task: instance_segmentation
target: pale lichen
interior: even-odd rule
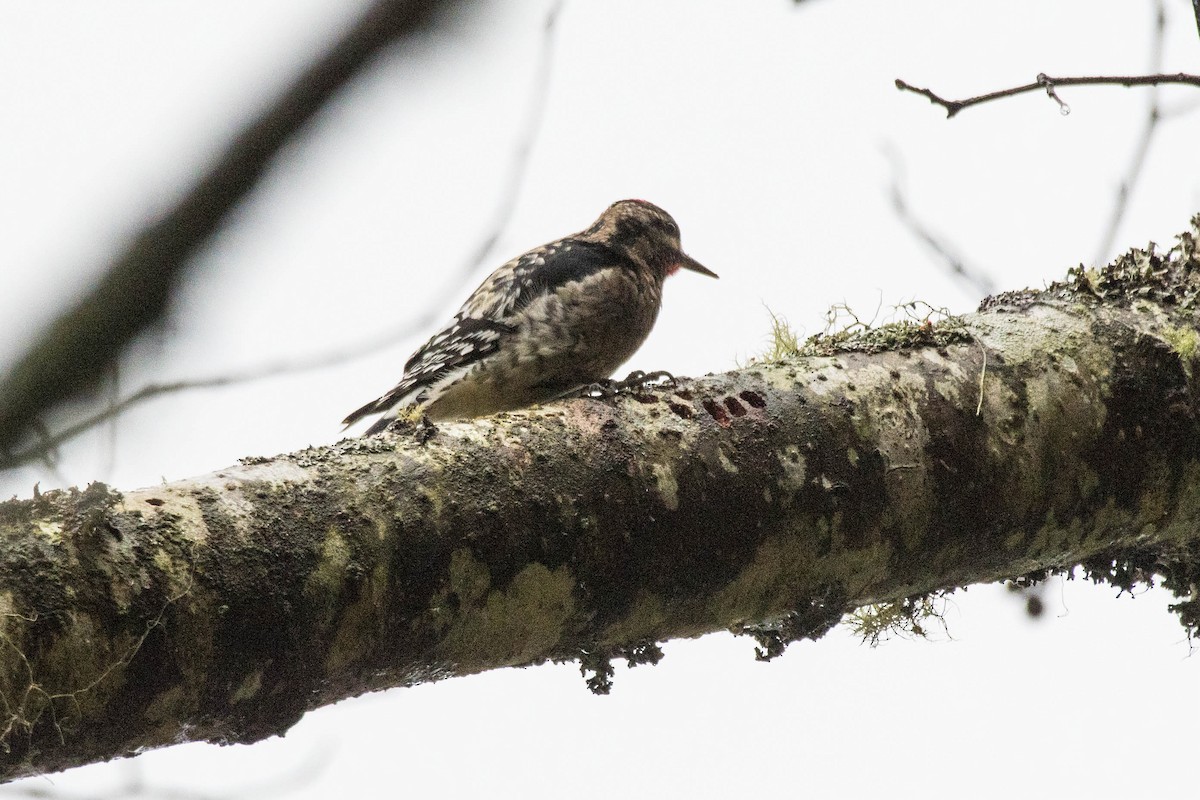
[[[669,464],[656,462],[651,465],[651,469],[654,476],[658,492],[664,506],[671,511],[677,510],[679,506],[678,489],[678,484],[673,470]]]
[[[513,665],[526,663],[552,648],[561,638],[567,621],[575,611],[574,580],[565,565],[552,570],[538,562],[523,567],[504,589],[491,589],[483,596],[463,604],[437,648],[442,658],[451,663],[479,661],[478,654],[487,652],[489,661],[496,665]],[[468,592],[481,586],[481,582],[467,579]],[[466,574],[480,576],[478,569],[463,569]]]

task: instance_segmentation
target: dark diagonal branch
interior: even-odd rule
[[[926,97],[933,103],[946,109],[948,118],[953,117],[963,110],[976,105],[1033,91],[1044,91],[1057,102],[1062,113],[1067,114],[1070,110],[1069,106],[1058,97],[1056,88],[1066,86],[1098,85],[1145,86],[1157,86],[1167,84],[1180,84],[1200,87],[1200,76],[1185,73],[1132,76],[1097,76],[1056,78],[1041,73],[1033,83],[993,92],[961,100],[948,100],[925,88],[914,87],[901,79],[895,79],[896,89],[912,92]]]
[[[325,352],[294,360],[276,361],[218,375],[145,385],[126,397],[121,398],[57,431],[38,433],[30,445],[7,454],[0,453],[0,471],[45,459],[63,444],[151,399],[185,391],[221,388],[336,366],[371,355],[430,328],[444,307],[461,290],[462,284],[486,259],[509,224],[525,181],[534,148],[544,120],[553,68],[554,47],[563,0],[556,0],[546,14],[538,64],[535,69],[525,117],[517,135],[507,173],[497,192],[497,201],[490,220],[479,240],[456,269],[451,270],[442,290],[422,306],[424,312],[385,333]]]
[[[377,0],[356,24],[322,58],[305,70],[271,107],[239,133],[212,166],[167,214],[140,232],[111,265],[96,287],[76,306],[57,319],[0,383],[0,451],[9,450],[28,433],[38,413],[93,387],[130,340],[161,317],[177,281],[195,253],[204,246],[232,210],[256,184],[278,152],[342,86],[386,46],[404,36],[419,34],[429,23],[434,8],[450,4],[451,0]]]
[[[1200,0],[1192,0],[1194,15],[1197,27],[1197,31],[1200,35]]]

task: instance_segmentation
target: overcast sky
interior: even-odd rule
[[[1134,74],[1150,69],[1154,3],[1123,0],[955,2],[864,0],[566,0],[553,35],[548,94],[519,192],[504,189],[537,89],[548,1],[480,2],[430,40],[385,58],[320,116],[197,264],[167,319],[120,367],[120,396],[150,382],[206,377],[344,352],[336,367],[148,402],[65,449],[57,470],[34,465],[0,474],[3,496],[100,479],[126,489],[215,470],[247,455],[268,455],[338,440],[341,417],[394,384],[409,353],[434,331],[409,325],[432,308],[446,318],[486,273],[520,251],[586,226],[613,200],[639,196],[664,206],[681,225],[685,250],[721,275],[719,283],[686,272],[670,280],[657,328],[628,366],[691,375],[725,371],[766,348],[770,309],[807,334],[823,330],[826,309],[841,301],[882,322],[910,299],[965,313],[982,297],[914,236],[890,206],[890,185],[900,179],[911,210],[999,289],[1039,286],[1095,259],[1146,116],[1148,89],[1062,88],[1069,116],[1038,92],[967,110],[953,120],[922,98],[893,88],[897,77],[955,99],[1032,81],[1035,75]],[[1200,714],[1199,667],[1161,591],[1113,600],[1114,591],[1055,581],[1046,588],[1047,613],[1035,623],[1002,587],[976,587],[948,604],[948,634],[868,648],[841,628],[766,665],[753,661],[753,643],[722,634],[668,645],[660,666],[618,672],[611,697],[591,697],[573,665],[511,670],[360,698],[312,713],[285,737],[245,748],[187,745],[0,788],[0,798],[57,786],[65,796],[92,796],[132,778],[205,796],[290,796],[487,797],[742,796],[754,791],[818,797],[1165,795],[1194,791],[1191,721]],[[363,0],[117,0],[10,2],[0,5],[0,275],[0,370],[8,367],[63,304],[80,295],[127,235],[167,206],[227,139],[365,6]],[[1200,206],[1200,92],[1168,87],[1161,94],[1167,112],[1114,238],[1116,250],[1153,241],[1168,247]],[[1187,0],[1169,2],[1162,71],[1200,72],[1200,42]],[[512,213],[488,259],[471,271],[464,267],[503,203]],[[364,358],[364,344],[408,328],[408,334]]]

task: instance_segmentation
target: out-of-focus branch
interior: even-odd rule
[[[83,795],[61,789],[43,776],[11,783],[4,787],[4,799],[27,798],[31,800],[142,800],[229,800],[233,798],[287,798],[307,789],[325,773],[333,762],[334,749],[319,745],[309,747],[310,751],[290,765],[272,765],[270,771],[241,781],[237,785],[216,787],[207,790],[193,785],[175,785],[167,778],[149,775],[145,763],[135,759],[112,765],[120,768],[111,772],[104,786],[90,786]]]
[[[98,284],[77,306],[60,316],[0,383],[0,452],[11,450],[29,431],[39,413],[94,386],[130,340],[161,317],[179,276],[232,210],[256,184],[276,154],[333,95],[386,46],[403,37],[417,34],[429,26],[433,9],[454,4],[459,0],[377,0],[354,26],[315,63],[304,71],[271,107],[239,133],[212,166],[167,214],[140,232],[107,271]]]
[[[158,396],[193,389],[217,388],[240,382],[260,379],[292,371],[291,366],[282,364],[256,368],[245,373],[235,373],[207,378],[147,385],[125,398],[108,402],[103,408],[58,431],[51,433],[39,427],[34,434],[36,439],[29,447],[10,453],[0,452],[0,470],[13,468],[23,464],[41,460],[49,465],[57,463],[57,449],[65,443],[102,423],[112,420],[132,407]]]
[[[1154,136],[1163,118],[1159,85],[1151,86],[1146,118],[1141,137],[1136,147],[1125,177],[1118,188],[1111,216],[1104,230],[1102,241],[1096,252],[1093,264],[1103,264],[1110,258],[1118,230],[1128,207],[1130,196],[1142,172]],[[1164,56],[1166,18],[1163,0],[1155,2],[1155,19],[1150,50],[1151,54],[1150,71],[1156,73],[1162,68]]]
[[[565,0],[555,0],[546,15],[539,59],[525,117],[516,139],[507,174],[497,193],[498,199],[491,218],[478,242],[455,270],[451,271],[440,294],[420,305],[425,311],[401,325],[380,335],[303,358],[267,363],[219,375],[146,385],[126,397],[110,401],[103,409],[84,416],[66,427],[51,433],[41,432],[29,446],[6,454],[0,451],[0,470],[9,469],[31,462],[46,459],[61,445],[151,399],[184,391],[232,386],[290,374],[319,370],[371,355],[425,330],[435,323],[444,306],[461,290],[462,282],[482,264],[508,226],[526,177],[534,148],[543,123],[547,106],[558,20]]]
[[[892,163],[893,175],[890,191],[892,206],[901,223],[938,258],[949,274],[983,296],[991,295],[995,290],[995,285],[991,276],[984,270],[968,263],[954,252],[953,248],[910,210],[903,186],[903,165],[897,153],[890,147],[884,152]]]
[[[1200,0],[1193,0],[1193,7],[1195,19],[1196,21],[1198,34],[1200,34]]]
[[[1057,102],[1062,113],[1067,114],[1070,110],[1069,106],[1057,96],[1056,87],[1086,85],[1156,86],[1164,84],[1182,84],[1200,87],[1200,76],[1185,73],[1132,76],[1101,76],[1056,78],[1041,73],[1033,83],[989,93],[961,100],[948,100],[925,88],[914,87],[901,79],[894,80],[898,90],[912,92],[926,97],[932,102],[946,109],[948,118],[953,117],[964,109],[987,102],[1033,91],[1041,90]]]

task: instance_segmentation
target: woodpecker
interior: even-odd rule
[[[473,292],[446,327],[421,346],[406,362],[400,382],[384,395],[349,414],[343,421],[347,427],[365,416],[394,410],[371,425],[366,436],[385,430],[401,408],[414,408],[431,421],[475,417],[552,400],[607,378],[639,348],[651,330],[660,309],[663,281],[682,268],[713,277],[718,276],[682,251],[678,225],[666,211],[644,200],[623,200],[612,204],[588,229],[530,250],[499,267]]]

